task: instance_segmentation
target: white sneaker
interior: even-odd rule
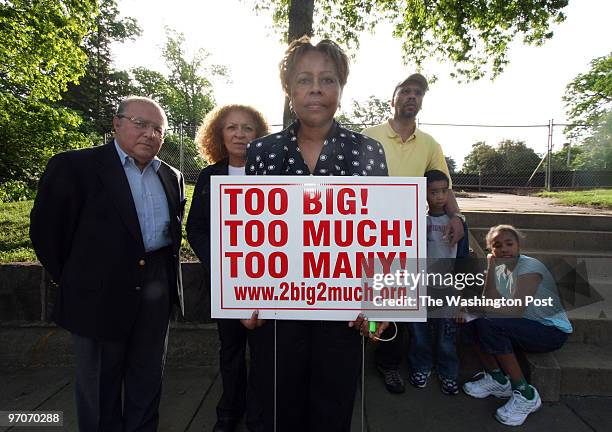
[[[529,414],[538,410],[542,404],[540,396],[536,389],[532,387],[534,391],[534,398],[530,400],[525,398],[520,392],[515,390],[507,403],[497,409],[495,416],[496,419],[503,424],[511,426],[518,426],[523,424]]]
[[[469,395],[476,398],[485,398],[491,395],[500,398],[508,398],[512,396],[512,389],[510,381],[508,378],[506,384],[501,384],[493,378],[486,370],[475,375],[475,377],[482,375],[480,379],[475,381],[467,382],[462,386],[464,392]]]

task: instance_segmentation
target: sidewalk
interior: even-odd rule
[[[455,396],[446,396],[441,393],[436,378],[432,378],[426,389],[416,389],[407,384],[406,393],[399,395],[392,395],[385,390],[381,378],[371,363],[366,358],[365,377],[365,408],[363,430],[361,426],[361,391],[358,392],[353,419],[352,432],[459,431],[495,431],[604,432],[609,430],[612,423],[612,398],[600,397],[578,397],[564,398],[560,403],[544,403],[541,409],[529,417],[523,426],[514,429],[500,424],[493,417],[494,410],[504,402],[493,397],[478,401],[463,394]],[[216,368],[198,368],[178,369],[174,368],[166,371],[162,396],[159,432],[180,432],[211,431],[216,418],[215,407],[221,392],[221,381]],[[74,406],[72,368],[41,368],[37,369],[24,369],[10,373],[0,373],[0,410],[43,410],[64,412],[64,428],[0,428],[0,431],[12,430],[16,432],[37,431],[77,431]],[[407,377],[407,370],[402,370],[402,376]],[[247,429],[240,427],[241,432]]]
[[[545,213],[563,213],[597,215],[608,215],[612,216],[612,210],[595,209],[587,207],[555,205],[556,199],[530,196],[507,194],[503,193],[477,192],[466,192],[461,194],[457,199],[459,206],[462,211],[481,211],[504,212],[517,212],[522,213],[526,212]]]

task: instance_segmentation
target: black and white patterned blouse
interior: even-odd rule
[[[247,147],[246,175],[326,175],[345,176],[349,175],[358,176],[388,176],[388,171],[383,146],[377,141],[358,133],[349,130],[334,122],[326,139],[323,146],[313,173],[311,173],[302,156],[297,143],[297,133],[300,121],[296,121],[283,131],[254,140]]]

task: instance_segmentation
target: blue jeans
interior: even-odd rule
[[[514,348],[518,348],[524,352],[533,353],[542,353],[557,350],[567,341],[568,334],[552,326],[545,325],[533,320],[524,318],[479,318],[461,327],[461,340],[469,344],[476,344],[486,353],[493,355],[509,354],[514,352]]]
[[[426,322],[412,322],[408,324],[411,334],[409,352],[408,356],[412,372],[430,372],[435,364],[436,364],[439,375],[443,378],[457,379],[459,366],[456,348],[456,332],[457,328],[453,319],[447,318],[431,318]]]

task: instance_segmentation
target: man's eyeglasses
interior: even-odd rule
[[[118,118],[124,118],[130,121],[137,129],[142,130],[147,130],[150,126],[153,130],[153,134],[160,139],[164,137],[164,128],[161,126],[152,122],[138,118],[134,117],[130,117],[123,115],[117,115]]]

